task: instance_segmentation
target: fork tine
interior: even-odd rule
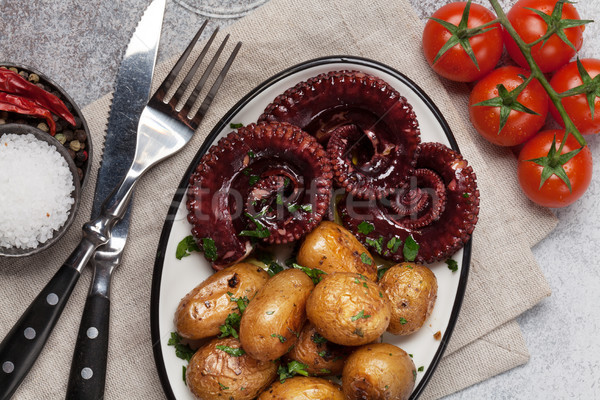
[[[187,101],[185,105],[182,109],[188,111],[192,108],[204,86],[207,80],[223,50],[230,36],[229,33],[223,41],[214,55],[206,69],[197,84]]]
[[[181,99],[198,69],[216,36],[219,30],[218,26],[214,31],[202,50],[200,54],[197,58],[193,65],[177,89],[171,100],[173,108],[175,107],[177,102]]]
[[[242,42],[238,42],[234,49],[220,73],[208,93],[196,114],[193,116],[191,116],[195,124],[199,125],[206,113],[218,91],[228,72],[240,48],[241,48]]]
[[[196,43],[199,39],[205,28],[207,26],[208,20],[206,20],[202,25],[190,43],[176,63],[168,75],[162,83],[156,93],[162,100],[168,91],[184,65],[188,58]]]

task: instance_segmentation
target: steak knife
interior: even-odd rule
[[[102,204],[126,173],[134,157],[139,117],[151,94],[151,86],[165,7],[165,0],[155,0],[149,6],[136,27],[119,68],[108,121],[101,165],[98,172],[92,210],[92,219],[100,215]],[[102,399],[104,395],[109,337],[110,289],[112,273],[119,266],[128,235],[131,210],[131,203],[126,213],[113,229],[109,242],[96,250],[90,262],[94,272],[82,316],[72,361],[66,395],[66,400]]]
[[[83,239],[50,281],[40,292],[0,344],[0,400],[10,399],[39,356],[63,310],[83,270],[98,248],[103,245],[94,262],[97,267],[94,282],[101,284],[98,271],[118,264],[129,226],[128,211],[123,219],[117,226],[107,225],[103,232],[96,228],[104,222],[84,224]],[[119,69],[106,135],[102,165],[99,171],[92,215],[93,220],[98,217],[101,203],[119,183],[124,176],[134,156],[138,120],[142,110],[149,99],[153,74],[166,0],[153,0],[146,10],[135,31]],[[86,311],[93,308],[94,312],[88,314],[108,317],[109,305],[108,292],[94,290],[99,286],[93,284],[89,296],[94,298],[86,303]],[[96,342],[85,350],[95,351],[99,348],[106,349],[108,342],[108,323],[100,336],[100,327],[92,326],[85,331],[88,338],[95,337]],[[100,267],[107,253],[118,254],[109,265]],[[80,370],[81,377],[90,379],[94,376],[92,368]],[[115,239],[109,243],[111,229],[116,230]],[[94,390],[105,389],[103,383]],[[84,323],[88,321],[84,312]],[[88,322],[95,323],[95,319]]]

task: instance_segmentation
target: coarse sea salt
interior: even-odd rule
[[[73,177],[67,162],[54,147],[30,134],[22,135],[8,133],[0,136],[0,247],[15,247],[25,249],[35,248],[52,237],[66,222],[74,199],[71,194],[74,190]]]

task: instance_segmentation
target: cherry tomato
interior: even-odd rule
[[[531,48],[532,56],[540,68],[544,73],[554,71],[569,62],[570,60],[582,46],[584,25],[564,29],[565,35],[576,49],[571,47],[554,34],[542,45],[542,41]],[[547,24],[540,16],[525,7],[538,10],[550,16],[558,0],[518,0],[507,14],[508,19],[521,38],[527,43],[533,42],[544,35],[547,31]],[[529,69],[529,65],[512,37],[503,28],[503,37],[508,53],[515,62],[525,68]],[[561,19],[580,19],[578,12],[572,4],[564,3]]]
[[[510,92],[525,81],[518,75],[529,76],[529,71],[513,66],[506,66],[494,70],[475,85],[471,93],[469,101],[469,112],[471,121],[476,130],[486,139],[495,144],[503,146],[513,146],[523,143],[540,130],[546,119],[548,107],[548,96],[539,82],[534,78],[516,98],[517,102],[534,111],[539,115],[530,114],[523,111],[511,110],[505,125],[499,133],[501,107],[485,106],[475,106],[474,104],[494,98],[499,96],[499,90],[497,86],[501,84]]]
[[[585,135],[596,134],[600,132],[600,97],[596,97],[594,103],[594,118],[592,118],[591,111],[585,94],[576,95],[565,97],[561,99],[562,104],[577,128],[579,132]],[[551,86],[559,93],[561,93],[578,86],[582,85],[583,81],[579,73],[576,62],[571,62],[563,67],[555,73],[550,81]],[[592,79],[596,76],[600,74],[600,60],[596,59],[582,59],[581,62],[584,68]],[[550,101],[550,111],[557,122],[564,127],[564,123],[555,106]]]
[[[422,41],[424,54],[428,62],[437,73],[450,80],[464,82],[472,82],[484,76],[497,65],[503,50],[501,28],[499,24],[491,25],[495,28],[481,34],[468,38],[478,64],[479,70],[461,45],[457,44],[444,53],[434,64],[434,60],[439,51],[453,35],[446,28],[436,21],[428,20],[424,29]],[[437,10],[432,16],[458,26],[467,2],[455,2],[446,5]],[[495,15],[489,9],[477,4],[471,4],[467,25],[467,28],[475,28],[495,19]]]
[[[590,184],[592,176],[592,154],[587,146],[567,162],[563,166],[572,187],[572,192],[562,179],[555,175],[549,176],[540,189],[541,176],[543,167],[529,160],[546,156],[550,149],[554,137],[556,137],[556,147],[557,151],[562,142],[564,131],[560,130],[547,130],[541,132],[526,143],[521,151],[518,161],[518,178],[521,188],[529,199],[542,206],[555,208],[570,205],[582,196]],[[561,153],[564,154],[581,147],[574,137],[570,134]]]

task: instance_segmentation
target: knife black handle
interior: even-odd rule
[[[80,326],[72,362],[66,398],[68,400],[100,400],[104,398],[109,332],[110,299],[98,293],[92,293],[87,297]]]
[[[79,271],[68,264],[64,264],[33,301],[21,317],[0,344],[0,400],[6,400],[10,399],[39,356],[63,310],[80,276]]]

